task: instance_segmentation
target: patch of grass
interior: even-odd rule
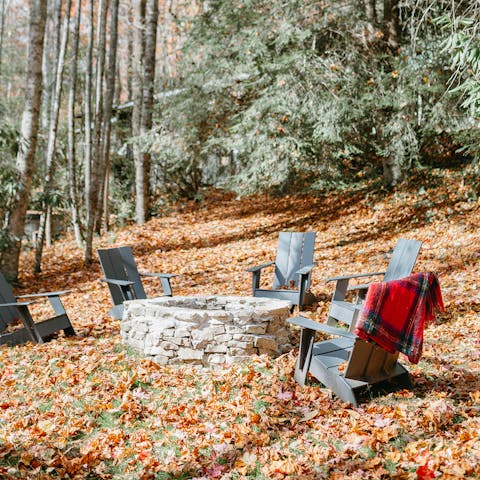
[[[377,454],[371,447],[367,446],[364,446],[360,448],[360,453],[364,458],[369,459],[374,458]]]
[[[106,412],[104,411],[98,416],[96,420],[97,426],[99,428],[113,428],[118,427],[118,420],[121,415],[122,412]]]
[[[38,408],[41,413],[44,413],[50,411],[54,401],[50,400],[46,402],[38,405]]]
[[[384,468],[392,475],[396,473],[397,469],[397,463],[390,460],[386,460],[384,464]]]
[[[270,403],[262,400],[256,400],[253,405],[253,409],[254,413],[260,414],[264,412],[270,407]]]

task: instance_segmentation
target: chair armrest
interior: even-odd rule
[[[12,307],[27,306],[32,304],[35,302],[12,302],[14,303],[10,303],[0,304],[0,308],[4,307],[7,308]]]
[[[245,270],[248,272],[256,272],[262,270],[262,269],[275,264],[275,262],[273,261],[271,262],[265,263],[258,266],[251,267]]]
[[[371,285],[369,284],[359,284],[357,285],[353,285],[348,287],[347,289],[348,291],[359,290],[366,290]]]
[[[27,294],[16,296],[16,298],[25,298],[46,297],[54,297],[58,296],[63,295],[70,292],[72,290],[61,290],[63,291],[49,292],[45,292],[34,294]]]
[[[180,275],[176,274],[158,273],[143,272],[139,272],[140,276],[149,277],[155,277],[168,278],[172,278]]]
[[[315,266],[315,264],[310,264],[312,265],[305,266],[300,269],[294,273],[299,274],[301,275],[310,273],[311,271]]]
[[[120,280],[104,278],[100,278],[100,281],[106,282],[114,285],[123,286],[127,286],[135,284],[133,283],[135,282],[124,280]]]
[[[353,339],[357,338],[355,335],[345,330],[340,329],[336,328],[317,322],[305,317],[298,316],[287,320],[288,323],[312,330],[319,331],[329,334],[334,335],[340,336]]]
[[[332,277],[328,278],[325,279],[326,282],[351,279],[365,277],[379,275],[383,275],[386,273],[384,272],[372,272],[370,273],[355,274],[349,275]]]

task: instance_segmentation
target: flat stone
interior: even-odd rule
[[[250,355],[258,354],[258,350],[256,348],[250,347],[252,348],[248,348],[240,347],[242,348],[232,346],[228,348],[228,354],[231,356],[243,356],[247,355],[252,356]]]
[[[157,363],[161,365],[165,365],[169,364],[170,358],[166,356],[160,355],[155,355],[153,358],[153,360]]]
[[[246,333],[251,334],[262,334],[266,333],[267,327],[267,323],[263,324],[246,324],[243,331]]]
[[[209,364],[218,365],[224,364],[227,362],[227,358],[226,355],[216,354],[211,354],[213,355],[208,355],[208,362]]]
[[[162,341],[162,343],[160,345],[164,350],[169,351],[175,351],[179,349],[179,345],[178,345],[175,343],[167,341]]]
[[[203,350],[199,350],[186,348],[180,348],[178,351],[178,357],[179,359],[188,361],[189,360],[202,360],[204,354]]]
[[[190,332],[192,331],[188,329],[181,327],[183,328],[176,328],[174,333],[175,337],[189,337],[191,336]]]
[[[157,318],[159,317],[155,318],[155,322],[151,325],[152,330],[159,331],[163,331],[167,329],[171,329],[175,327],[175,321],[169,318]]]
[[[256,339],[255,338],[253,335],[244,333],[241,333],[237,334],[233,334],[233,340],[237,341],[246,342],[252,342]]]
[[[273,338],[267,337],[256,337],[254,345],[258,348],[264,350],[278,351],[278,345],[277,341]]]
[[[218,335],[215,337],[215,341],[219,343],[225,343],[233,339],[233,336],[229,334],[220,334],[222,335]]]
[[[254,346],[254,340],[253,338],[249,341],[242,341],[232,340],[227,343],[228,346],[230,347],[243,348],[248,349]]]
[[[215,344],[207,344],[204,351],[207,353],[226,353],[228,348],[227,345]]]
[[[145,345],[144,352],[145,354],[150,355],[156,356],[157,355],[161,355],[169,358],[175,356],[175,352],[166,350],[162,347],[160,346],[156,346],[146,347]]]
[[[227,333],[233,334],[238,333],[242,333],[245,331],[244,329],[234,325],[225,325],[226,334]]]

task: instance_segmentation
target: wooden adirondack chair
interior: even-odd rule
[[[42,293],[14,296],[12,289],[5,279],[2,273],[0,273],[0,345],[6,344],[15,345],[31,341],[35,343],[42,343],[52,334],[62,329],[67,337],[76,335],[75,331],[60,299],[60,295],[67,293],[67,291],[48,292]],[[17,299],[30,298],[37,298],[39,297],[47,297],[56,315],[52,318],[37,322],[34,322],[28,307],[34,302],[28,301],[17,302]],[[13,324],[19,320],[23,323],[23,328],[14,329],[10,332],[6,332],[9,325]]]
[[[310,232],[303,233],[299,232],[282,232],[279,234],[276,261],[267,263],[247,269],[247,271],[252,273],[252,286],[253,296],[258,297],[267,297],[288,300],[294,305],[301,306],[306,303],[310,303],[306,299],[306,294],[311,282],[311,272],[315,264],[313,258],[316,232]],[[260,288],[261,273],[263,269],[271,265],[275,266],[273,285],[273,289],[264,289]]]
[[[301,327],[300,347],[294,377],[302,387],[305,383],[308,372],[319,380],[322,384],[331,389],[339,398],[356,406],[362,400],[379,393],[405,388],[410,388],[412,384],[407,370],[398,361],[398,352],[393,354],[387,352],[374,343],[364,341],[353,334],[344,330],[328,326],[303,317],[296,317],[287,321]],[[314,338],[317,331],[333,335],[339,337],[315,343]]]
[[[125,245],[124,247],[105,249],[98,249],[98,253],[101,266],[105,276],[101,281],[107,282],[111,296],[114,305],[109,312],[115,319],[121,319],[123,315],[123,302],[128,300],[137,299],[147,299],[141,277],[156,277],[160,279],[163,290],[165,296],[172,296],[172,290],[170,282],[171,278],[177,276],[176,274],[153,273],[139,272],[130,247]]]
[[[386,272],[376,272],[333,277],[325,279],[327,282],[334,281],[336,282],[334,291],[328,315],[327,325],[336,326],[339,322],[347,324],[351,333],[353,331],[359,314],[361,310],[363,301],[368,288],[368,284],[349,286],[350,280],[357,278],[384,275],[382,281],[386,281],[395,280],[406,277],[411,274],[417,258],[422,242],[415,240],[399,239],[394,249],[388,266]],[[354,302],[345,300],[348,291],[355,291],[357,295]]]

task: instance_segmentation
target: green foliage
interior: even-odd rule
[[[361,170],[370,169],[378,173],[383,161],[393,161],[408,170],[419,158],[424,134],[451,128],[455,102],[443,97],[449,73],[444,71],[445,52],[440,51],[440,29],[434,24],[412,47],[406,35],[400,52],[389,52],[379,34],[369,38],[362,4],[343,1],[337,2],[294,1],[283,3],[277,0],[217,2],[209,1],[202,14],[195,19],[184,50],[179,88],[159,100],[157,128],[145,142],[153,155],[158,187],[167,193],[192,198],[202,185],[215,183],[246,193],[261,190],[284,192],[290,189],[321,188],[355,180]],[[238,153],[236,161],[230,160],[232,150]]]
[[[6,249],[10,244],[10,238],[8,234],[7,223],[11,200],[15,192],[16,182],[13,166],[11,163],[4,161],[1,166],[0,171],[0,220],[1,224],[0,235],[0,252]]]
[[[10,205],[13,195],[15,194],[16,182],[14,166],[14,159],[16,155],[18,146],[17,141],[18,133],[14,125],[5,118],[0,118],[0,227],[0,252],[10,245],[10,240],[6,226],[8,219],[8,214],[10,210]],[[5,114],[4,108],[0,104],[0,113]]]

